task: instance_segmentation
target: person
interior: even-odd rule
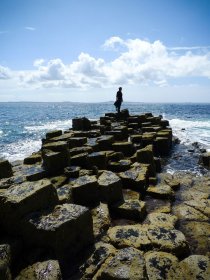
[[[122,87],[119,87],[119,91],[118,89],[116,96],[116,100],[114,104],[118,113],[120,113],[121,103],[122,105],[123,100]]]

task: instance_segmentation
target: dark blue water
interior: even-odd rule
[[[114,107],[112,103],[55,103],[41,103],[19,102],[17,103],[0,103],[0,156],[8,159],[11,161],[21,159],[35,151],[39,150],[41,143],[41,139],[47,131],[55,129],[67,129],[71,127],[71,123],[72,118],[85,116],[92,119],[96,119],[108,112],[114,112]],[[174,134],[179,137],[183,145],[188,146],[195,142],[201,143],[205,148],[210,149],[210,104],[169,104],[135,103],[123,103],[122,109],[127,107],[131,114],[138,114],[151,112],[155,115],[162,115],[169,120]]]

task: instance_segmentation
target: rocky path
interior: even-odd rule
[[[209,217],[210,213],[210,176],[197,176],[193,173],[177,172],[172,175],[162,171],[163,159],[169,156],[174,143],[172,131],[167,120],[163,120],[161,116],[156,117],[150,114],[130,116],[128,111],[124,110],[120,115],[108,113],[98,121],[93,121],[83,118],[73,120],[73,129],[63,132],[58,130],[47,133],[40,151],[31,155],[22,162],[16,162],[12,164],[5,160],[0,160],[0,279],[67,279],[71,280],[82,279],[99,279],[103,280],[116,279],[136,280],[141,279],[210,279],[210,263],[209,259],[210,233]]]

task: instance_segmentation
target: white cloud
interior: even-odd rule
[[[197,47],[185,50],[182,52],[176,52],[176,48],[168,48],[159,40],[152,42],[146,40],[134,39],[123,40],[119,37],[110,37],[104,44],[105,47],[116,51],[118,48],[117,57],[111,61],[107,62],[102,58],[96,58],[86,53],[81,53],[76,60],[69,64],[65,63],[59,58],[46,61],[43,59],[38,59],[34,61],[34,69],[30,71],[23,70],[18,73],[21,87],[25,86],[33,88],[79,88],[83,89],[92,88],[106,88],[115,85],[152,85],[160,87],[166,86],[171,80],[176,81],[177,78],[201,77],[210,79],[210,51],[206,48],[200,52]],[[8,77],[6,68],[0,71],[3,78]]]
[[[31,31],[35,31],[37,29],[35,27],[27,26],[26,25],[25,29]]]
[[[4,80],[9,79],[11,78],[12,74],[9,68],[5,67],[4,67],[0,65],[0,80]]]

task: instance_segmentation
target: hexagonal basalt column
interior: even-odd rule
[[[79,205],[71,204],[65,204],[61,205],[57,205],[53,210],[49,210],[38,212],[33,213],[24,218],[24,228],[23,235],[27,244],[32,245],[36,245],[41,246],[48,247],[53,249],[57,257],[62,258],[68,255],[73,254],[77,254],[79,251],[93,242],[93,226],[92,217],[90,211],[85,207]]]

